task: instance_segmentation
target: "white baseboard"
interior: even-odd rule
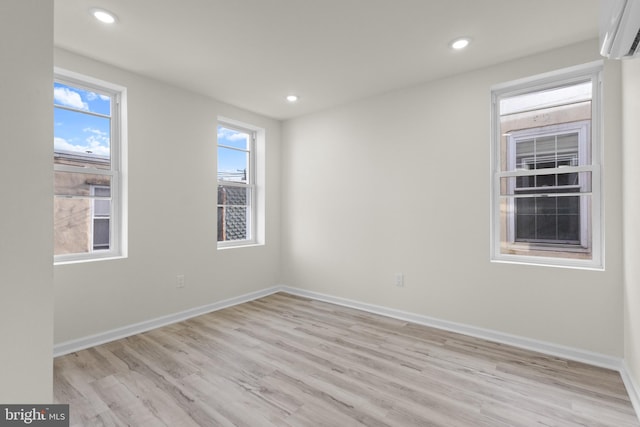
[[[640,421],[640,389],[639,385],[631,374],[627,364],[623,360],[620,373],[630,398],[631,402],[636,413]]]
[[[295,295],[328,302],[339,305],[358,309],[372,313],[427,326],[488,340],[550,355],[618,371],[622,364],[622,359],[588,351],[518,336],[487,329],[439,319],[431,317],[352,300],[300,289],[283,286],[282,291]]]
[[[99,345],[112,341],[134,335],[201,315],[264,297],[283,290],[279,285],[275,287],[269,288],[198,307],[134,324],[78,339],[67,341],[54,345],[53,356],[56,357]]]

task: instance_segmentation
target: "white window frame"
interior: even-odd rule
[[[83,262],[123,258],[127,257],[127,179],[126,171],[127,167],[127,133],[126,106],[127,92],[125,87],[61,68],[54,67],[54,81],[73,87],[104,94],[111,96],[110,162],[111,166],[109,170],[103,169],[54,164],[54,171],[110,176],[111,180],[110,244],[110,249],[105,249],[93,250],[93,206],[94,194],[88,197],[92,199],[91,208],[90,244],[87,253],[78,253],[54,255],[54,264],[59,265]],[[87,198],[87,196],[77,196],[81,198]],[[76,196],[62,196],[72,198]]]
[[[604,208],[603,204],[602,159],[601,127],[602,119],[602,79],[603,61],[595,62],[506,83],[492,87],[491,108],[491,212],[490,241],[491,261],[540,265],[573,268],[579,268],[604,270],[604,229],[602,220]],[[592,229],[581,230],[581,244],[591,244],[591,259],[579,259],[564,257],[501,253],[501,240],[502,218],[500,209],[501,199],[501,179],[506,177],[538,175],[536,171],[516,170],[511,166],[508,171],[501,171],[501,165],[503,160],[515,167],[515,159],[502,159],[501,154],[500,103],[502,99],[566,85],[576,84],[590,80],[592,85],[591,112],[591,126],[578,131],[587,133],[586,137],[590,144],[590,164],[582,164],[569,170],[563,168],[545,169],[545,173],[560,173],[577,172],[581,174],[580,183],[584,182],[584,175],[591,173],[591,192],[580,191],[580,195],[591,195],[591,219],[585,224]],[[544,132],[544,128],[533,129],[513,132],[508,136],[509,140],[526,136],[527,132]],[[507,215],[507,240],[511,241],[514,233],[511,213]],[[583,199],[581,203],[581,214],[587,214],[587,207]],[[556,251],[569,253],[577,249],[563,248]],[[507,146],[506,156],[515,156],[510,151]],[[583,127],[584,123],[574,123],[578,128]],[[531,245],[530,250],[535,251],[537,245]],[[549,128],[549,132],[553,135],[553,129]],[[586,236],[591,236],[590,243]]]
[[[217,249],[223,249],[252,246],[262,244],[264,240],[264,234],[263,230],[264,218],[263,188],[263,182],[264,157],[261,153],[261,148],[264,144],[264,130],[254,126],[228,118],[219,118],[216,128],[221,127],[249,135],[248,150],[240,150],[236,148],[223,145],[217,139],[216,146],[216,172],[218,167],[217,160],[218,147],[248,152],[247,183],[242,183],[217,179],[216,194],[216,219],[218,209],[223,206],[217,203],[218,192],[219,186],[246,188],[249,192],[249,205],[247,211],[247,239],[235,240],[217,241]]]

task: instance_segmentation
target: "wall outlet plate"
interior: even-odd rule
[[[395,281],[394,282],[396,287],[403,287],[404,285],[404,274],[402,273],[396,273],[394,277],[395,279]]]

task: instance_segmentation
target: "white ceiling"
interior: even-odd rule
[[[182,87],[273,118],[286,119],[373,95],[597,37],[598,33],[598,0],[55,0],[55,44],[65,49]],[[119,21],[111,27],[98,22],[87,12],[92,7],[102,7],[115,13]],[[471,36],[474,42],[463,52],[451,52],[447,43],[459,36]],[[300,100],[295,104],[287,103],[284,98],[291,93],[299,94]]]

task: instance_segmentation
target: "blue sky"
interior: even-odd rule
[[[57,82],[54,85],[54,104],[59,108],[54,108],[54,150],[59,150],[93,154],[101,156],[110,156],[110,118],[95,116],[88,112],[110,116],[111,100],[109,96],[71,87]],[[67,107],[73,110],[64,109],[57,106]]]
[[[245,151],[240,151],[222,147],[218,147],[218,178],[228,180],[238,180],[244,175],[239,171],[244,171],[247,167],[247,155]],[[218,145],[246,150],[248,147],[248,141],[249,135],[245,133],[226,128],[222,126],[218,126],[218,130],[217,134],[218,140]]]

